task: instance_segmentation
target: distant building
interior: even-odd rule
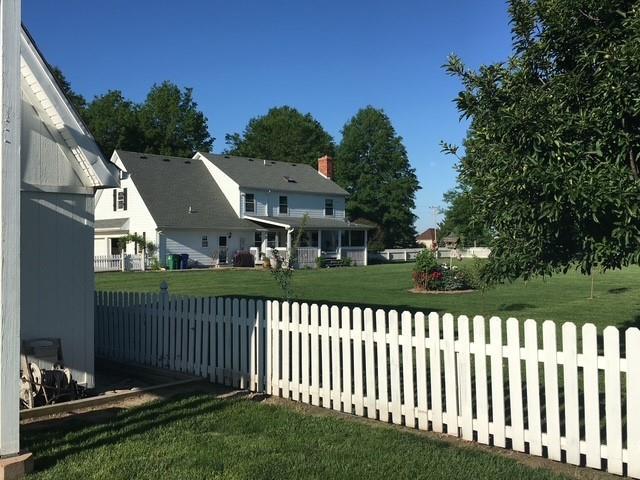
[[[292,248],[297,231],[303,230],[297,254],[299,266],[315,266],[317,256],[332,259],[350,258],[354,265],[367,265],[367,231],[372,227],[348,221],[345,212],[347,192],[333,181],[333,159],[325,156],[319,160],[317,170],[305,164],[201,153],[189,158],[116,150],[111,161],[123,171],[121,187],[103,191],[96,203],[96,223],[94,246],[96,255],[120,255],[120,237],[135,233],[157,245],[158,262],[165,264],[169,254],[188,254],[191,265],[204,267],[231,264],[235,253],[244,251],[252,253],[258,265],[266,257],[272,257],[274,249],[283,255]]]
[[[437,242],[437,238],[439,238],[440,233],[438,229],[433,228],[429,228],[416,237],[416,243],[422,245],[426,248],[433,248],[433,245]]]

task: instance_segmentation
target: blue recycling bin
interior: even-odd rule
[[[187,254],[181,254],[180,257],[180,269],[187,269],[188,267],[188,263],[189,255]]]

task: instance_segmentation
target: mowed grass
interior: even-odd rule
[[[35,471],[31,479],[198,479],[295,479],[304,478],[327,479],[352,478],[383,479],[399,478],[460,479],[542,479],[563,478],[547,470],[530,468],[509,458],[469,447],[459,447],[415,433],[327,416],[305,415],[281,406],[268,405],[247,400],[220,400],[204,394],[193,394],[182,398],[166,400],[119,412],[114,417],[86,419],[80,415],[48,425],[22,428],[23,446],[35,455]]]
[[[483,292],[449,295],[427,295],[410,293],[412,263],[359,267],[295,271],[293,283],[295,299],[308,301],[414,310],[469,315],[499,316],[504,319],[514,317],[523,320],[530,318],[540,321],[553,320],[557,322],[594,323],[599,327],[610,325],[624,327],[640,325],[640,266],[595,275],[595,299],[589,299],[591,278],[574,272],[544,280],[536,279],[526,283],[521,281],[496,287]],[[240,296],[281,298],[282,292],[268,271],[235,269],[176,272],[154,272],[104,273],[96,274],[96,290],[158,292],[161,281],[168,281],[170,293],[201,296]]]

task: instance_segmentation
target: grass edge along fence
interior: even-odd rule
[[[253,299],[170,296],[165,284],[159,293],[95,292],[96,354],[107,359],[186,372],[207,378],[212,382],[265,393],[339,411],[424,430],[430,430],[538,456],[640,478],[640,329],[628,328],[622,336],[616,327],[605,327],[600,340],[595,325],[584,324],[580,340],[574,323],[563,323],[559,331],[553,321],[545,321],[540,328],[534,320],[509,319],[474,317],[416,313]]]

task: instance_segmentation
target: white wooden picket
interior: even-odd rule
[[[191,373],[231,387],[247,389],[422,430],[431,430],[535,455],[640,478],[640,329],[630,328],[623,334],[612,326],[599,333],[591,323],[578,328],[572,323],[537,322],[473,317],[403,312],[239,298],[187,297],[169,295],[165,285],[160,294],[96,292],[96,351],[100,357]]]

